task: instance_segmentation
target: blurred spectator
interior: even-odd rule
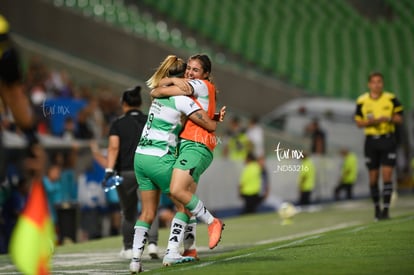
[[[94,159],[91,166],[83,173],[78,177],[78,198],[81,209],[81,218],[82,240],[86,240],[100,238],[102,237],[102,216],[106,202],[105,194],[101,186],[101,182],[104,178],[105,172],[104,168]]]
[[[305,130],[306,134],[309,134],[311,138],[311,153],[314,154],[324,155],[326,152],[326,135],[324,130],[320,128],[319,120],[315,117],[312,122],[307,126]]]
[[[262,168],[258,161],[257,161],[252,153],[249,153],[246,158],[245,166],[242,172],[240,179],[240,185],[239,189],[240,195],[244,201],[244,208],[242,214],[255,213],[262,200],[261,194],[262,180]]]
[[[73,97],[72,86],[71,88],[72,85],[68,72],[64,70],[61,71],[53,70],[49,73],[47,81],[46,79],[45,84],[45,85],[48,91],[52,92],[56,97],[65,98],[69,98]]]
[[[309,158],[307,154],[304,154],[304,158],[302,159],[298,182],[299,182],[299,195],[300,193],[298,205],[309,205],[311,202],[311,194],[315,186],[316,174],[316,170],[313,161]]]
[[[227,140],[224,149],[223,153],[225,157],[229,157],[232,161],[238,161],[242,162],[246,160],[247,156],[250,151],[252,147],[251,143],[248,137],[245,132],[242,128],[240,124],[240,119],[237,117],[233,117],[230,122],[230,127],[227,133]]]
[[[75,139],[76,129],[76,127],[74,119],[71,117],[66,117],[64,123],[64,127],[62,135],[62,138],[66,140],[71,141]]]
[[[248,128],[246,133],[253,146],[253,152],[256,158],[260,159],[265,157],[264,146],[264,135],[263,128],[259,125],[259,121],[257,117],[252,117],[250,120]]]
[[[64,154],[60,152],[57,156],[58,159],[54,160],[62,167],[61,174],[61,181],[60,179],[61,184],[62,202],[77,202],[77,185],[75,169],[74,167],[75,165],[78,153],[78,150],[75,146],[68,151]]]
[[[341,174],[338,186],[335,188],[334,195],[335,200],[339,200],[341,191],[345,190],[347,199],[353,199],[353,187],[356,181],[358,174],[358,160],[356,155],[347,149],[343,149],[340,151],[342,158],[343,156],[343,161],[341,170]]]
[[[105,193],[105,195],[110,221],[110,236],[119,235],[121,228],[121,224],[122,220],[120,202],[118,194],[116,189],[112,189]],[[96,162],[102,167],[107,167],[107,158],[101,153],[97,143],[93,141],[90,145],[91,151]]]
[[[88,119],[91,113],[90,114],[90,109],[87,107],[78,113],[78,122],[76,134],[76,138],[80,139],[84,139],[91,140],[94,136],[94,134],[88,123]]]
[[[47,195],[48,203],[51,214],[52,221],[56,224],[57,222],[57,215],[55,207],[58,204],[62,202],[61,180],[61,167],[56,164],[52,164],[47,171],[47,175],[43,178],[43,182]]]
[[[121,230],[121,223],[122,219],[121,212],[120,203],[118,195],[116,189],[112,189],[105,193],[106,197],[108,211],[110,219],[110,235],[113,236],[119,235]]]
[[[29,182],[25,179],[20,179],[16,187],[15,185],[12,189],[11,194],[5,202],[3,206],[3,210],[0,219],[4,221],[2,224],[0,221],[0,231],[1,235],[0,240],[0,253],[7,253],[7,251],[12,231],[17,222],[19,214],[21,213],[26,203],[30,187]]]
[[[98,140],[102,138],[103,131],[104,125],[104,116],[101,109],[100,108],[99,101],[97,97],[90,97],[89,99],[88,112],[90,114],[87,121],[90,128],[93,134],[93,138]]]
[[[260,164],[261,168],[261,189],[260,194],[261,200],[262,202],[268,198],[270,192],[269,175],[266,166],[265,161],[265,157],[258,159],[258,163]]]

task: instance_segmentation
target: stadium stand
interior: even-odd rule
[[[388,87],[392,88],[405,103],[411,102],[410,95],[414,84],[411,76],[414,72],[413,60],[414,26],[413,16],[414,4],[409,0],[393,1],[389,0],[384,3],[389,5],[393,12],[393,18],[380,18],[374,22],[369,18],[363,16],[346,1],[336,0],[322,0],[318,1],[302,0],[299,5],[294,1],[275,0],[271,1],[259,0],[252,5],[250,0],[230,1],[211,0],[206,2],[186,0],[175,1],[163,0],[143,0],[146,4],[168,17],[209,38],[214,43],[224,47],[237,54],[246,61],[251,62],[272,73],[308,90],[311,94],[339,97],[354,98],[359,94],[366,81],[365,77],[369,71],[376,70],[383,71],[387,80]]]
[[[414,81],[411,76],[414,72],[413,58],[414,38],[413,2],[409,0],[394,1],[390,0],[382,0],[392,12],[392,16],[382,17],[373,19],[363,15],[347,1],[335,0],[322,0],[318,1],[302,0],[300,5],[293,1],[271,0],[273,1],[257,0],[253,6],[249,0],[232,1],[211,0],[206,2],[186,0],[173,1],[165,0],[143,0],[146,6],[165,17],[166,21],[156,21],[150,13],[144,12],[136,5],[127,4],[121,0],[53,0],[55,6],[63,6],[80,10],[84,15],[93,17],[154,41],[160,41],[176,48],[182,48],[193,52],[200,51],[206,52],[215,57],[215,62],[226,62],[225,55],[215,53],[210,47],[197,44],[197,40],[190,36],[185,36],[181,30],[169,26],[168,22],[178,23],[209,40],[212,46],[218,46],[239,57],[241,64],[252,64],[263,71],[307,90],[310,94],[355,99],[365,85],[367,73],[373,70],[383,71],[389,87],[410,107],[413,99],[411,97]]]

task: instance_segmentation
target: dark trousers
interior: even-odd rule
[[[301,191],[299,201],[299,205],[309,205],[311,202],[310,197],[311,199],[311,191]]]
[[[244,208],[242,213],[245,214],[255,213],[256,212],[258,207],[261,203],[262,201],[262,197],[258,195],[242,195],[242,197],[244,200]]]
[[[135,230],[135,224],[138,218],[138,186],[134,171],[123,171],[119,174],[123,177],[123,183],[116,187],[119,198],[121,207],[122,221],[122,233],[123,239],[124,249],[132,249]],[[148,243],[158,243],[158,216],[154,221],[152,225],[148,234]]]
[[[353,197],[353,184],[340,183],[335,189],[334,194],[335,201],[340,199],[340,193],[343,191],[345,191],[347,200],[348,199],[352,199]]]

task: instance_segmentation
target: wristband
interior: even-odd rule
[[[110,173],[115,171],[111,168],[106,168],[105,171],[106,173]]]
[[[213,117],[213,120],[218,121],[219,123],[220,119],[220,113],[215,113]]]

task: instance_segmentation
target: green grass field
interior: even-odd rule
[[[372,204],[367,200],[327,205],[314,212],[303,212],[294,217],[292,225],[283,226],[276,213],[256,215],[227,219],[222,241],[217,249],[211,251],[206,248],[207,242],[206,226],[202,225],[198,227],[197,237],[200,250],[201,261],[167,268],[161,267],[161,260],[154,261],[147,258],[143,261],[146,274],[288,274],[296,273],[309,274],[414,274],[414,196],[400,197],[391,213],[393,218],[387,221],[373,222]],[[128,274],[128,261],[118,258],[121,241],[120,236],[96,241],[58,247],[53,259],[53,274]],[[7,256],[0,256],[0,274],[18,274]],[[168,230],[160,230],[160,246],[165,248]]]

